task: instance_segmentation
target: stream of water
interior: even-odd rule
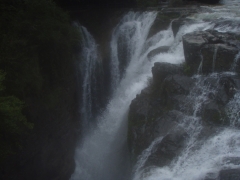
[[[151,37],[148,38],[149,31],[158,13],[153,11],[143,12],[128,12],[121,20],[114,30],[110,44],[111,52],[111,85],[113,93],[112,97],[103,113],[97,117],[97,126],[86,134],[81,144],[77,147],[75,156],[76,168],[70,180],[128,180],[129,161],[127,147],[127,115],[129,106],[131,102],[141,90],[147,86],[148,80],[151,76],[151,68],[155,62],[168,62],[174,64],[179,64],[185,62],[181,37],[187,33],[200,30],[214,29],[223,32],[235,32],[240,30],[240,28],[234,22],[227,25],[215,25],[221,21],[231,20],[240,21],[239,11],[236,5],[240,1],[222,1],[227,5],[208,8],[212,11],[198,13],[187,18],[194,19],[192,23],[181,26],[175,38],[170,25],[168,29],[159,32]],[[238,157],[240,152],[240,131],[235,128],[239,121],[240,93],[237,93],[228,105],[229,111],[229,117],[231,117],[231,126],[223,129],[203,142],[198,141],[198,135],[202,127],[197,113],[201,107],[207,92],[214,90],[202,85],[203,76],[198,75],[198,80],[189,97],[194,103],[192,114],[189,114],[179,121],[179,125],[183,127],[190,137],[182,153],[167,166],[161,167],[151,167],[145,175],[142,170],[143,166],[151,151],[157,143],[161,142],[162,137],[157,138],[141,155],[133,171],[133,180],[200,180],[206,177],[215,177],[220,169],[232,167],[239,168],[240,166],[229,163],[225,158],[232,157]],[[88,48],[86,57],[90,58],[86,66],[90,66],[88,71],[84,80],[83,98],[85,106],[83,108],[84,119],[88,119],[91,113],[88,109],[91,109],[90,98],[87,99],[91,86],[89,81],[90,71],[94,71],[95,61],[97,57],[96,45],[93,38],[89,36],[85,43],[91,45],[92,49]],[[147,56],[149,52],[161,46],[170,46],[170,50],[165,53],[159,53],[149,59]],[[216,47],[213,59],[213,72],[215,67],[216,54],[218,49]],[[87,29],[83,28],[86,34]],[[216,77],[212,74],[208,76]]]

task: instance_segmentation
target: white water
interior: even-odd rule
[[[96,128],[87,134],[81,144],[76,150],[75,160],[76,164],[76,168],[70,180],[124,180],[124,168],[127,164],[122,161],[128,161],[124,157],[126,154],[124,148],[126,141],[127,112],[132,99],[146,86],[148,80],[151,75],[151,68],[155,62],[169,62],[175,64],[184,62],[184,56],[181,38],[183,34],[199,30],[204,30],[214,28],[214,23],[202,21],[205,19],[213,19],[215,15],[204,13],[189,17],[198,21],[195,23],[182,26],[174,39],[171,27],[164,31],[162,31],[147,39],[149,30],[156,16],[156,12],[148,12],[140,13],[129,12],[123,18],[115,29],[112,36],[111,47],[111,55],[112,85],[113,95],[106,109],[98,118],[98,124]],[[202,104],[205,100],[206,94],[210,90],[207,86],[197,87],[201,93],[194,94],[194,89],[191,94],[194,104],[191,111],[184,110],[188,115],[179,122],[179,126],[182,126],[190,136],[188,143],[182,154],[169,165],[164,167],[153,167],[148,173],[143,175],[143,166],[151,152],[151,149],[160,141],[161,137],[152,143],[152,145],[140,156],[134,172],[135,174],[134,180],[200,180],[204,178],[208,172],[212,176],[217,176],[218,171],[222,168],[232,167],[233,164],[225,162],[226,157],[236,157],[240,152],[240,132],[233,127],[239,120],[239,116],[237,108],[234,109],[235,104],[239,102],[239,95],[236,95],[234,99],[229,103],[229,113],[236,118],[232,120],[232,126],[221,131],[208,139],[204,142],[196,142],[198,135],[202,128],[197,112],[201,109]],[[147,58],[147,54],[152,50],[161,46],[171,46],[169,52],[158,54],[150,59]],[[126,63],[123,71],[120,70],[120,58],[119,49],[125,49],[125,53]],[[231,27],[215,27],[220,31],[228,31]],[[226,18],[232,17],[239,18],[230,12],[225,12]],[[125,41],[124,47],[120,47],[120,39]],[[221,14],[219,8],[213,8],[215,12]],[[193,151],[192,147],[199,147]]]
[[[80,65],[82,80],[82,96],[81,115],[81,119],[83,126],[83,131],[90,128],[89,122],[90,123],[93,117],[93,106],[92,108],[93,102],[93,92],[96,91],[96,72],[98,67],[100,67],[101,61],[101,59],[98,54],[97,45],[94,39],[90,33],[89,33],[85,27],[79,25],[79,29],[82,35],[82,42],[81,40],[82,51],[80,55],[81,61],[79,67]]]
[[[240,157],[240,130],[238,129],[240,121],[240,92],[236,93],[233,99],[227,104],[226,111],[230,121],[230,127],[220,128],[211,136],[204,140],[201,140],[198,136],[202,129],[201,119],[198,117],[198,113],[201,109],[202,106],[208,99],[207,95],[215,90],[202,83],[206,77],[199,75],[193,77],[197,79],[197,81],[195,88],[193,88],[188,98],[190,101],[183,104],[182,111],[187,114],[185,117],[179,120],[179,125],[183,127],[190,137],[185,147],[180,155],[173,160],[170,164],[163,167],[151,167],[145,174],[143,170],[137,174],[138,180],[202,180],[206,178],[217,178],[220,170],[234,168],[240,168],[240,166],[228,160],[230,158]],[[193,16],[189,17],[198,21],[200,24],[204,22],[204,19],[209,20],[214,20],[221,17],[221,20],[239,20],[239,5],[239,1],[235,1],[231,4],[228,0],[227,6],[208,8],[212,10],[212,13],[200,13]],[[210,22],[209,26],[205,26],[206,29],[211,28],[223,32],[234,32],[239,31],[239,27],[235,26],[235,24],[231,24],[219,26],[215,26],[215,22]],[[218,49],[216,47],[213,58],[213,72],[214,70],[214,66]],[[213,78],[218,78],[218,73],[207,76]],[[201,73],[201,63],[199,66],[199,73]],[[238,6],[236,7],[235,3],[238,3]],[[239,58],[238,54],[235,59]]]
[[[126,119],[127,111],[131,101],[146,85],[147,80],[151,73],[151,69],[152,63],[148,61],[144,61],[146,58],[141,56],[143,47],[150,27],[156,16],[155,12],[142,13],[142,14],[130,12],[123,19],[115,30],[115,34],[119,34],[122,30],[127,32],[132,29],[133,33],[130,39],[133,50],[130,51],[130,58],[129,63],[124,76],[120,81],[119,77],[117,52],[114,50],[118,43],[114,43],[114,39],[119,37],[113,36],[113,40],[111,46],[113,52],[112,65],[112,69],[117,70],[112,72],[116,80],[113,78],[113,84],[115,88],[115,91],[105,111],[98,119],[99,124],[96,129],[91,132],[86,136],[81,145],[77,148],[75,160],[76,160],[76,168],[74,173],[71,178],[73,180],[81,179],[86,180],[94,180],[98,179],[100,180],[117,179],[117,175],[121,164],[121,155],[119,152],[126,141]],[[173,40],[172,35],[168,39]]]
[[[215,45],[215,47],[213,57],[212,70],[213,73],[215,70],[215,66],[216,60],[218,49],[218,45]]]
[[[148,158],[151,154],[155,147],[162,141],[163,137],[158,137],[160,138],[157,138],[152,142],[148,148],[144,150],[140,156],[139,156],[136,164],[134,168],[133,173],[134,173],[133,180],[138,180],[140,179],[143,172],[142,171],[146,162]]]

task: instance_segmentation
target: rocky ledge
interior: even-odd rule
[[[184,52],[185,56],[186,64],[189,66],[191,74],[196,73],[200,71],[205,74],[213,72],[231,71],[234,70],[240,71],[238,59],[239,57],[237,56],[239,52],[240,42],[240,34],[224,33],[212,30],[206,31],[198,31],[184,35],[182,39],[183,39]]]
[[[132,160],[132,164],[136,164],[137,159],[157,138],[162,137],[161,141],[155,145],[144,167],[157,166],[161,167],[167,165],[177,156],[181,153],[187,140],[191,134],[180,125],[183,118],[193,120],[197,118],[201,124],[202,128],[198,136],[198,140],[202,141],[216,132],[223,127],[229,126],[230,123],[227,114],[226,106],[240,88],[240,77],[238,74],[240,71],[238,60],[239,38],[239,34],[223,33],[211,30],[209,31],[200,31],[184,35],[183,38],[183,45],[186,62],[182,64],[177,65],[166,63],[155,63],[152,72],[153,78],[148,87],[143,90],[131,103],[128,118],[129,125],[128,128],[128,141]],[[239,169],[229,169],[219,171],[218,178],[223,179],[226,177],[239,176]],[[237,162],[238,157],[234,157],[231,161]],[[195,102],[199,102],[200,106],[197,109]],[[237,128],[240,124],[235,124]]]

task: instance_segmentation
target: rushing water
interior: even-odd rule
[[[98,122],[96,128],[87,133],[82,142],[77,148],[75,157],[76,167],[75,171],[72,175],[71,180],[123,180],[128,179],[127,174],[129,166],[128,161],[128,155],[126,146],[127,134],[127,117],[128,109],[132,99],[147,85],[148,80],[151,76],[151,68],[155,62],[166,62],[177,64],[184,62],[184,56],[181,38],[184,34],[198,30],[215,29],[222,32],[230,31],[234,32],[239,30],[235,23],[230,23],[226,26],[219,23],[229,19],[240,20],[236,8],[229,3],[222,2],[228,4],[227,6],[209,8],[211,11],[193,15],[187,18],[196,20],[191,23],[181,26],[175,38],[171,29],[171,23],[168,29],[159,32],[151,37],[147,38],[150,29],[156,17],[157,12],[130,12],[125,15],[113,31],[112,39],[110,43],[111,51],[111,83],[113,94],[104,112],[97,118]],[[148,170],[147,174],[144,174],[144,164],[155,146],[161,142],[162,137],[157,138],[138,158],[138,161],[133,171],[133,180],[200,180],[206,177],[216,177],[220,169],[240,166],[230,163],[226,159],[230,157],[238,157],[240,152],[240,131],[234,127],[240,122],[239,108],[240,96],[238,92],[227,106],[228,115],[231,119],[231,126],[222,129],[217,133],[211,136],[203,142],[198,140],[198,136],[202,128],[201,122],[198,114],[209,92],[214,92],[215,90],[203,84],[204,78],[199,69],[199,75],[195,76],[197,82],[188,97],[193,103],[190,110],[183,104],[182,111],[186,113],[185,117],[179,120],[179,125],[187,132],[190,137],[182,153],[168,165],[163,167],[153,167]],[[88,119],[90,114],[88,113],[91,108],[90,98],[85,99],[88,95],[91,88],[89,77],[94,68],[95,61],[97,54],[95,51],[96,45],[90,35],[86,41],[86,47],[90,40],[92,49],[86,50],[86,54],[88,70],[83,71],[87,73],[84,80],[83,91],[84,95],[83,100],[85,105],[82,110],[86,113],[84,118]],[[147,56],[149,52],[161,46],[171,46],[168,52],[157,54],[149,59]],[[216,47],[213,59],[213,72],[218,49]],[[212,74],[207,77],[217,78],[217,74]],[[239,2],[233,0],[233,4]],[[224,18],[216,19],[223,16],[224,14]]]
[[[101,75],[103,74],[98,73],[98,71],[102,72],[101,65],[101,59],[99,55],[97,45],[94,39],[90,33],[88,32],[86,28],[82,26],[78,26],[80,31],[82,35],[82,42],[81,40],[82,51],[80,54],[80,63],[79,63],[81,74],[82,79],[80,82],[82,86],[82,96],[81,113],[82,129],[84,132],[88,129],[90,128],[93,117],[94,105],[99,102],[97,102],[96,99],[98,87],[97,86],[97,80],[99,80],[97,76]]]

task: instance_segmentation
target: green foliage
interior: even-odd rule
[[[136,0],[137,6],[140,7],[148,7],[157,6],[159,1],[160,0]]]
[[[1,148],[0,153],[0,161],[10,154],[14,153],[16,149],[21,145],[20,140],[22,135],[29,129],[33,128],[33,124],[28,121],[22,113],[23,108],[27,112],[27,105],[23,101],[30,98],[36,98],[43,99],[44,103],[50,106],[46,108],[52,108],[57,104],[61,94],[59,88],[63,81],[65,81],[65,77],[72,73],[73,55],[80,38],[78,31],[71,25],[68,14],[64,13],[52,0],[16,0],[12,1],[6,0],[0,0],[0,69],[4,70],[0,72],[0,144]]]
[[[20,146],[19,139],[19,135],[21,135],[26,128],[30,129],[33,128],[33,124],[28,122],[24,115],[22,114],[22,110],[24,107],[24,103],[19,99],[14,96],[5,96],[3,82],[6,74],[1,71],[0,72],[0,147],[1,145],[0,154],[0,162],[9,155],[14,153],[14,149],[19,147]]]

